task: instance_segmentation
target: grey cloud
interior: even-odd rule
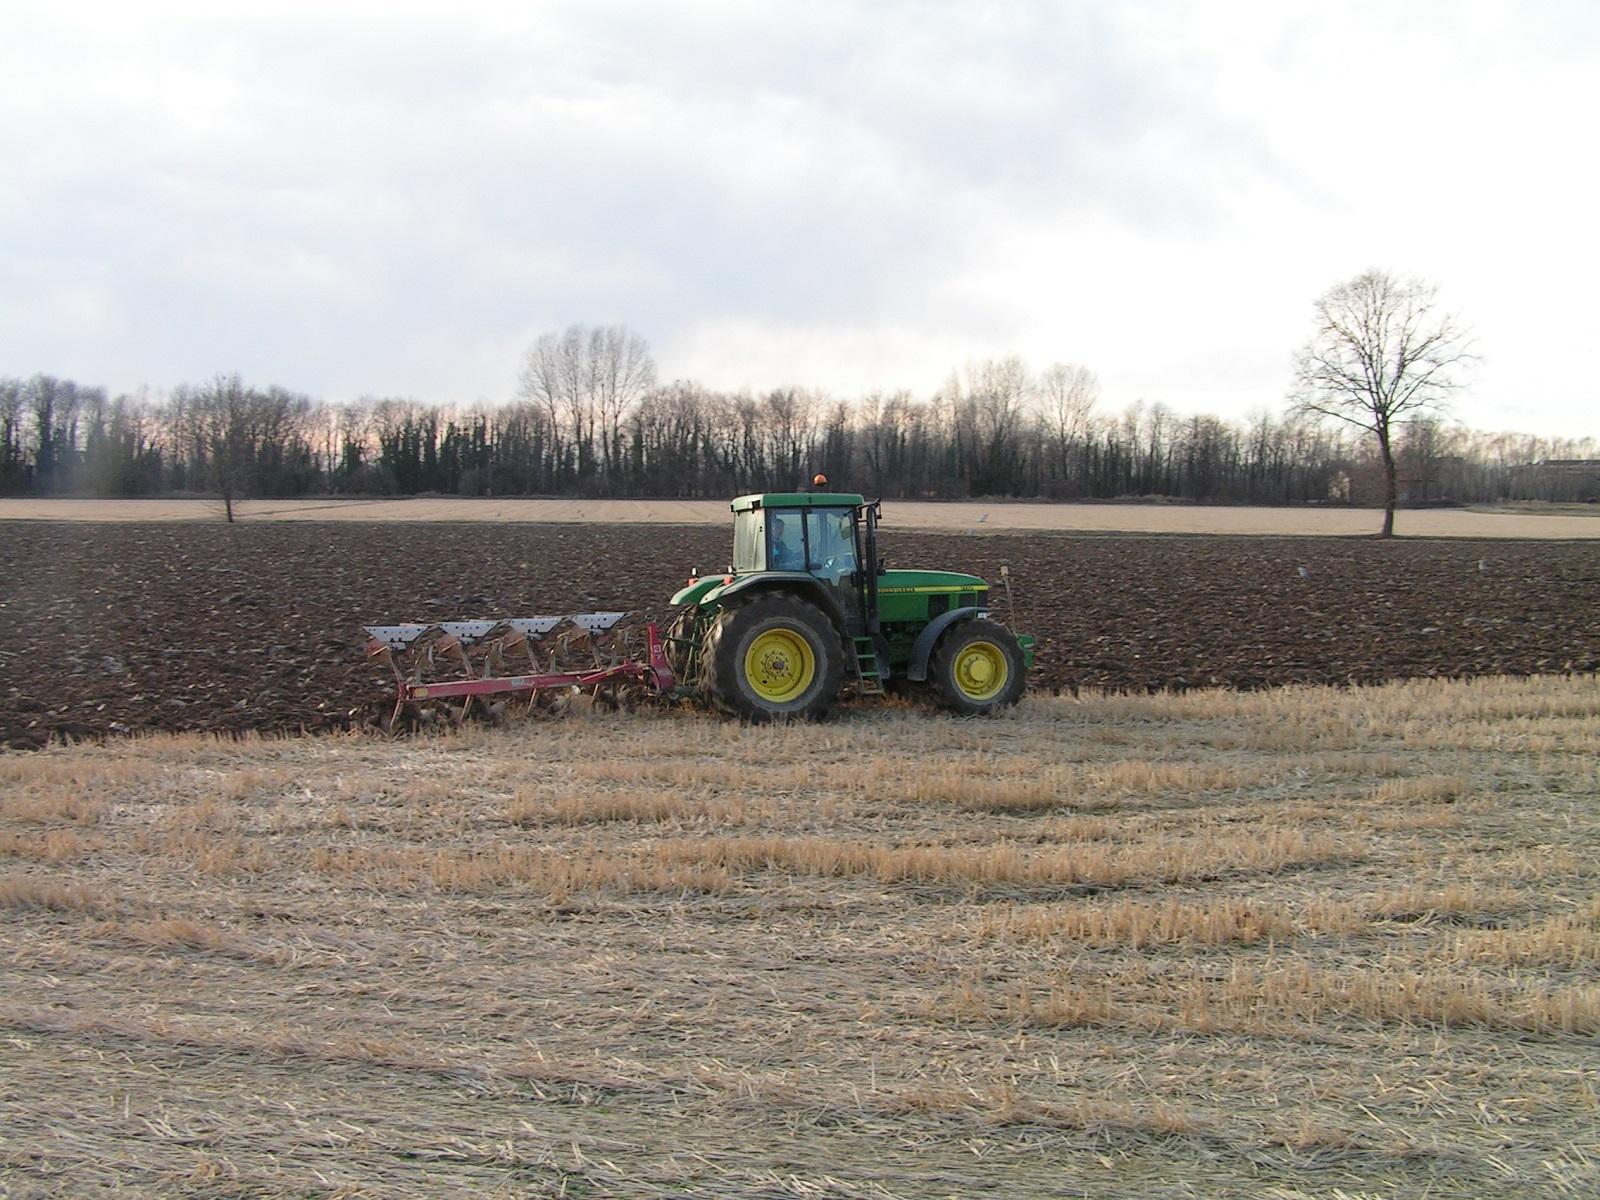
[[[7,237],[20,278],[71,274],[109,287],[152,371],[171,354],[183,369],[311,361],[308,376],[331,369],[315,348],[357,361],[437,325],[507,334],[522,324],[623,318],[662,338],[688,315],[750,313],[777,320],[862,321],[930,306],[924,298],[954,266],[985,253],[983,224],[996,214],[1099,206],[1158,220],[1188,205],[1183,180],[1125,164],[1118,149],[1167,111],[1198,111],[1140,72],[1136,51],[1096,6],[1029,9],[803,6],[724,10],[576,5],[506,31],[455,19],[415,23],[327,14],[250,21],[217,9],[194,23],[150,29],[132,62],[157,92],[67,109],[23,135],[34,148],[54,148],[70,166],[39,169],[26,226]],[[801,173],[763,179],[763,147],[803,146]],[[83,71],[117,66],[116,46],[87,33]],[[342,387],[360,370],[333,368]],[[57,49],[79,44],[58,28]]]
[[[1236,221],[1234,187],[1241,180],[1314,195],[1249,124],[1215,102],[1225,62],[1154,37],[1187,7],[1102,4],[569,5],[254,12],[216,5],[178,21],[113,9],[102,23],[40,7],[14,22],[0,51],[0,154],[17,168],[0,190],[0,264],[8,345],[0,371],[50,370],[117,383],[170,383],[227,368],[319,392],[407,391],[410,379],[447,378],[450,354],[476,364],[568,321],[627,322],[664,346],[702,322],[744,317],[780,328],[885,326],[1004,343],[1015,313],[951,285],[986,265],[1013,230],[1105,222],[1166,237],[1204,237]],[[470,394],[509,390],[517,368],[510,353],[502,369],[464,378]],[[62,311],[94,312],[102,298],[105,319],[73,324]],[[1286,25],[1287,55],[1304,37]]]

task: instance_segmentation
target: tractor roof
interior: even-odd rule
[[[731,511],[738,512],[764,508],[783,508],[821,506],[860,506],[865,502],[861,494],[845,493],[761,493],[738,497],[731,502]]]

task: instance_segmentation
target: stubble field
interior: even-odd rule
[[[1591,1196],[1600,1188],[1600,810],[1600,684],[1591,676],[1152,696],[1033,697],[1002,719],[959,722],[892,705],[815,727],[744,728],[680,712],[601,717],[391,742],[355,735],[239,741],[173,734],[0,758],[0,1191],[9,1195],[366,1196],[1262,1196]]]
[[[0,742],[0,1015],[0,1194],[246,1196],[1038,1196],[1590,1196],[1600,1185],[1600,808],[1600,575],[1600,544],[1304,538],[973,536],[886,531],[891,562],[1015,573],[1018,625],[1042,637],[1036,694],[999,720],[959,722],[906,705],[850,706],[827,726],[748,729],[682,710],[603,715],[391,742],[353,731],[383,685],[360,655],[359,623],[630,607],[656,617],[687,570],[726,559],[727,530],[664,526],[249,523],[242,526],[10,522],[0,543]],[[94,744],[41,746],[59,738],[164,731]],[[316,737],[214,736],[305,727]]]

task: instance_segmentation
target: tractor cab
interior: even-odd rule
[[[731,503],[734,514],[734,567],[739,573],[767,570],[839,571],[846,561],[855,570],[857,529],[865,501],[859,494],[833,493],[770,493],[740,497]]]
[[[872,632],[875,627],[876,531],[877,504],[851,493],[766,493],[739,497],[731,505],[734,515],[734,546],[733,569],[735,577],[774,574],[809,577],[804,583],[820,587],[822,601],[852,636]]]

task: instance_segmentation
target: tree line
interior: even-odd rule
[[[727,394],[690,381],[659,382],[644,339],[624,328],[574,328],[539,339],[527,356],[517,397],[500,404],[432,405],[397,397],[333,403],[226,374],[161,395],[108,395],[105,389],[54,377],[0,378],[0,495],[127,497],[199,492],[222,497],[338,495],[554,495],[721,498],[748,491],[794,488],[820,470],[840,488],[897,498],[1009,497],[1078,500],[1161,497],[1198,502],[1275,504],[1382,501],[1383,463],[1360,429],[1341,431],[1294,407],[1237,421],[1142,403],[1106,412],[1092,370],[1060,363],[1035,374],[1019,357],[992,358],[958,370],[929,397],[879,391],[846,400],[798,387]],[[1397,427],[1391,446],[1402,501],[1564,499],[1562,478],[1528,469],[1541,460],[1594,458],[1595,441],[1474,432],[1419,412]]]

